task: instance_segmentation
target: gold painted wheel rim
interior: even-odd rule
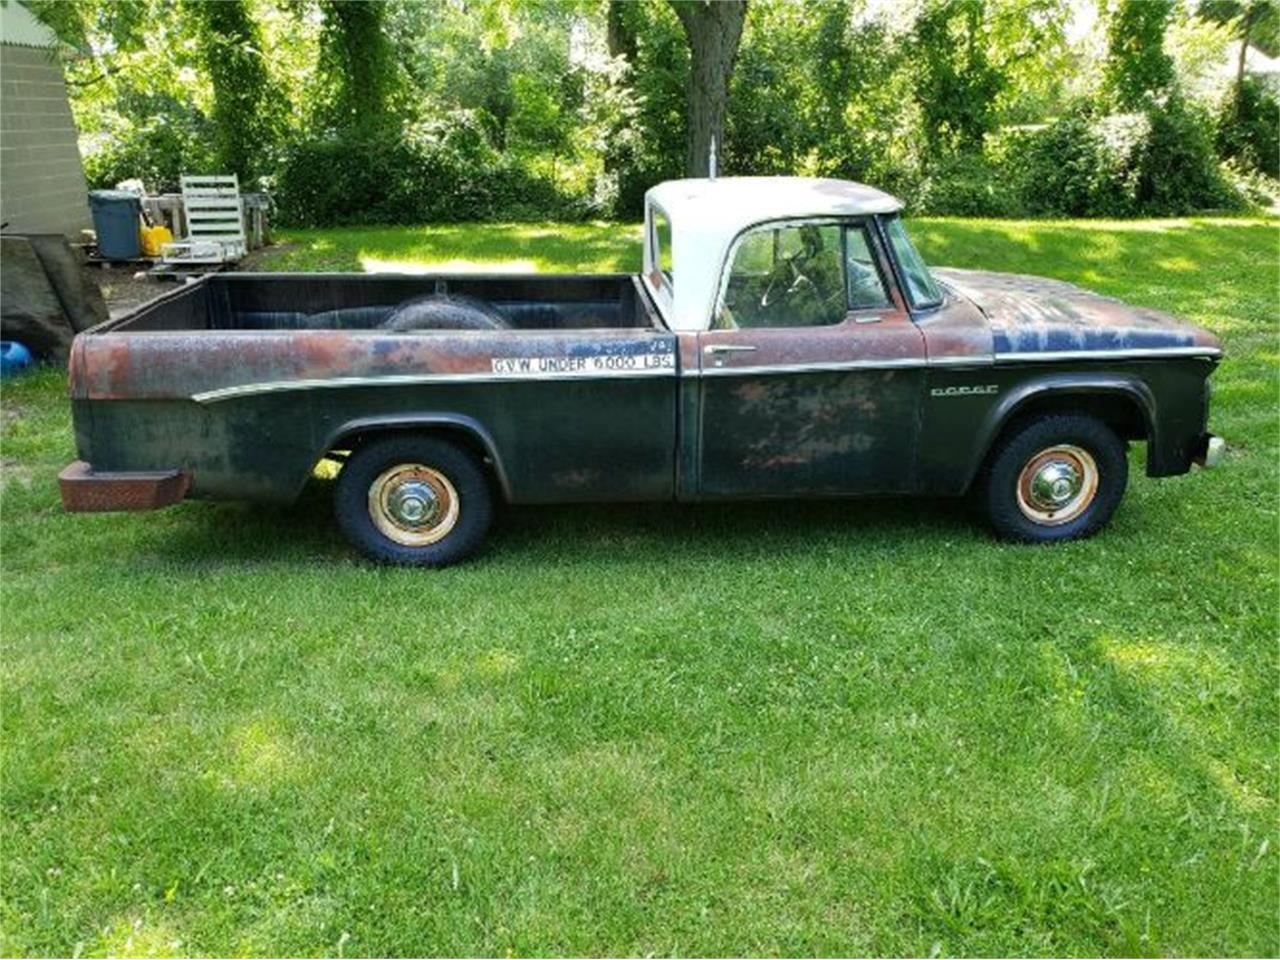
[[[1099,480],[1099,472],[1095,459],[1087,450],[1071,444],[1059,444],[1041,451],[1032,457],[1020,472],[1017,483],[1017,503],[1023,515],[1038,525],[1055,526],[1071,522],[1086,511],[1096,496]]]
[[[440,541],[455,528],[460,512],[460,498],[454,486],[444,474],[424,464],[412,463],[392,466],[379,475],[369,487],[368,508],[371,520],[378,531],[397,544],[409,547],[424,547]]]

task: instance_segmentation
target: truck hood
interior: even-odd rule
[[[1220,351],[1221,345],[1215,335],[1156,310],[1129,305],[1062,281],[1038,277],[994,272],[942,268],[931,271],[952,292],[973,303],[984,314],[992,329],[994,354],[1035,354],[1089,351],[1145,353],[1149,351],[1210,354]]]

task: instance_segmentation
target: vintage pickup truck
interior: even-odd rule
[[[150,509],[193,498],[291,502],[325,458],[342,461],[334,493],[337,523],[356,548],[380,561],[438,567],[465,558],[480,546],[497,499],[517,504],[905,494],[972,495],[1000,536],[1027,542],[1085,537],[1107,524],[1128,483],[1127,441],[1146,441],[1148,475],[1167,476],[1219,460],[1223,442],[1207,432],[1209,377],[1222,356],[1216,337],[1151,309],[1132,307],[1056,280],[926,267],[907,236],[896,198],[854,182],[804,178],[725,178],[665,182],[648,192],[641,275],[478,275],[218,274],[204,278],[75,338],[69,380],[79,456],[59,477],[68,510]]]

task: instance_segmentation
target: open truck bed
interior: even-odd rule
[[[627,274],[544,275],[478,274],[446,275],[405,275],[329,273],[233,273],[210,275],[141,306],[131,314],[96,328],[93,333],[240,330],[275,331],[299,330],[371,330],[380,327],[397,306],[425,295],[469,296],[492,305],[504,315],[512,329],[623,329],[661,325],[637,277]]]

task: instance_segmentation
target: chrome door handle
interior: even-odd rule
[[[755,351],[757,347],[753,345],[739,344],[709,344],[704,347],[704,353],[710,355],[751,352]]]

